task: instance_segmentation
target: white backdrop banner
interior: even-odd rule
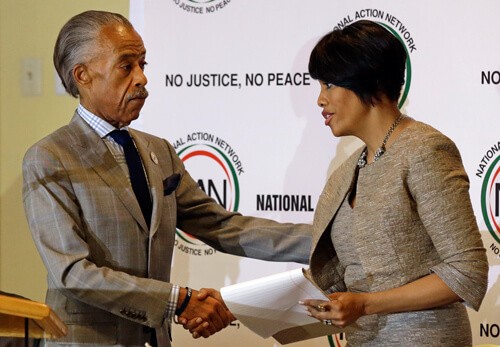
[[[335,27],[342,27],[360,19],[369,19],[381,23],[403,41],[409,54],[402,108],[403,112],[440,130],[456,142],[462,154],[471,185],[471,196],[490,263],[489,290],[479,313],[470,311],[475,346],[500,344],[500,174],[500,118],[498,112],[500,101],[500,45],[497,38],[500,28],[497,16],[500,3],[494,0],[352,1],[317,0],[310,2],[299,0],[278,1],[260,0],[131,0],[131,19],[145,41],[148,62],[147,73],[150,95],[141,115],[134,126],[168,139],[202,188],[227,209],[286,222],[311,222],[318,197],[329,174],[361,144],[354,138],[335,139],[324,125],[320,109],[316,104],[319,86],[306,71],[310,52],[319,38]],[[271,263],[222,254],[178,230],[172,282],[183,286],[216,288],[296,268],[301,265],[290,263]],[[174,346],[278,346],[274,339],[262,339],[236,322],[210,339],[194,341],[180,326],[174,326]],[[295,343],[290,346],[344,346],[346,342],[342,334]]]

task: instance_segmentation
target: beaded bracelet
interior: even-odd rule
[[[187,293],[180,307],[175,310],[175,314],[178,316],[180,316],[187,306],[189,302],[192,295],[192,289],[188,287],[186,287]]]

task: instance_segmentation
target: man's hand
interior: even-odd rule
[[[218,291],[214,289],[202,289],[201,293],[192,289],[192,296],[187,306],[178,318],[179,323],[183,325],[195,338],[202,336],[206,338],[214,334],[227,326],[231,321],[235,319],[233,315],[228,311]],[[177,307],[180,307],[186,296],[187,292],[186,288],[180,288],[178,303]]]

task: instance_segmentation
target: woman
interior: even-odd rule
[[[358,21],[340,30],[335,30],[322,38],[311,53],[309,71],[312,77],[320,81],[321,89],[318,101],[325,123],[336,137],[351,135],[363,140],[365,146],[355,153],[332,174],[325,187],[316,210],[309,274],[317,284],[330,293],[330,301],[307,300],[303,302],[310,315],[328,324],[345,327],[348,346],[472,346],[470,325],[464,304],[478,311],[487,287],[487,259],[470,202],[468,181],[458,150],[452,141],[433,128],[401,113],[397,105],[404,79],[406,52],[399,40],[378,24],[368,21]]]

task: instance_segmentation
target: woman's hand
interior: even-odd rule
[[[311,316],[322,321],[326,324],[333,324],[340,327],[344,327],[354,322],[360,317],[364,315],[404,312],[423,310],[450,304],[456,302],[463,300],[455,293],[441,280],[437,274],[433,273],[400,287],[389,289],[384,291],[367,293],[338,292],[328,295],[331,301],[313,300],[303,300],[302,305],[303,303]]]
[[[330,324],[343,328],[355,322],[360,317],[366,314],[365,307],[367,297],[367,293],[338,292],[328,295],[331,301],[313,300],[305,300],[301,302],[306,308],[309,315],[321,321],[326,324]]]

